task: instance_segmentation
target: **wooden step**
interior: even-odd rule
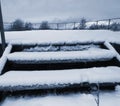
[[[96,83],[105,84],[113,84],[120,83],[120,67],[103,67],[99,68],[95,68],[81,69],[65,70],[47,71],[39,71],[41,70],[31,71],[27,70],[23,71],[18,71],[12,70],[0,76],[0,91],[6,91],[23,90],[42,89],[60,88],[68,87],[68,88],[75,85],[78,85],[78,87],[83,84],[84,85],[85,83],[92,84]]]
[[[54,70],[71,69],[86,68],[97,67],[114,66],[119,66],[119,63],[117,59],[116,58],[116,54],[115,54],[109,50],[98,50],[96,51],[92,50],[90,51],[81,51],[57,52],[18,52],[12,53],[7,56],[8,60],[6,66],[7,68],[1,73],[4,73],[11,70],[21,71],[22,70],[30,70],[28,71],[37,70]]]
[[[59,52],[16,52],[12,53],[7,56],[9,61],[13,61],[17,63],[37,63],[35,64],[42,63],[64,63],[68,62],[66,63],[77,62],[86,62],[101,61],[111,60],[112,58],[116,57],[116,54],[113,52],[109,50],[91,50],[87,51],[75,51]]]

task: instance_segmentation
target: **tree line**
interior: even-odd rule
[[[13,22],[12,22],[7,30],[10,31],[19,31],[30,30],[34,30],[33,24],[30,22],[24,22],[24,21],[20,19],[17,19]],[[43,21],[40,26],[39,29],[43,30],[47,29],[51,29],[50,28],[47,21]]]
[[[76,26],[74,25],[75,26],[71,29],[76,30],[87,30],[85,29],[90,30],[96,30],[100,29],[105,30],[107,29],[115,31],[120,31],[120,23],[113,22],[113,23],[109,25],[102,24],[98,25],[100,24],[91,24],[88,28],[87,24],[87,20],[84,18],[82,18],[79,23],[80,24]],[[33,27],[33,23],[29,22],[24,22],[24,21],[20,19],[16,19],[10,26],[8,30],[11,31],[18,31],[31,30],[35,30],[34,25]],[[41,30],[49,30],[54,29],[50,26],[50,22],[49,24],[48,21],[45,21],[41,22],[38,29]],[[55,29],[59,29],[59,27],[58,25],[61,23],[58,24],[56,23],[57,26],[58,28]],[[66,23],[65,24],[66,26]]]

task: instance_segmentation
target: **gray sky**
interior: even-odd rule
[[[66,19],[75,18],[75,19],[79,18],[84,17],[88,19],[101,19],[106,18],[119,17],[120,15],[120,0],[1,0],[2,2],[2,7],[4,20],[5,22],[9,22],[15,20],[16,18],[20,18],[26,21],[31,21],[38,22],[44,20],[49,20]]]

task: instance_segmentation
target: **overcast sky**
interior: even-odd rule
[[[44,20],[49,20],[66,19],[73,18],[77,19],[78,18],[84,17],[88,19],[101,19],[106,18],[119,17],[120,15],[120,0],[1,0],[2,2],[2,8],[4,20],[6,22],[10,22],[18,18],[22,19],[26,21],[31,21],[38,22]]]

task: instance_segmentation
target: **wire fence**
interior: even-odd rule
[[[118,24],[120,24],[120,18],[112,18],[110,19],[104,19],[95,21],[96,25],[104,25],[109,26],[106,28],[110,29],[110,26],[115,23]]]
[[[113,18],[109,19],[105,19],[92,21],[86,21],[85,23],[85,27],[81,29],[111,29],[111,27],[114,23],[115,25],[114,26],[115,28],[116,26],[115,26],[116,24],[117,26],[120,31],[120,18]],[[54,23],[46,23],[47,25],[48,26],[44,29],[55,30],[78,30],[82,28],[80,28],[81,24],[81,20],[78,22],[68,22]],[[32,28],[30,29],[34,30],[38,30],[42,29],[41,27],[43,23],[43,22],[41,23],[31,23],[32,27],[31,25]],[[4,29],[8,31],[12,29],[11,28],[13,25],[13,23],[6,23],[5,21],[4,25]]]

